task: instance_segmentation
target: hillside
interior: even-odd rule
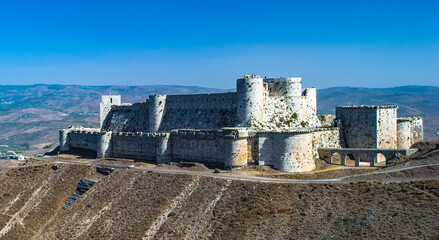
[[[2,132],[0,139],[0,145],[10,145],[9,149],[0,147],[0,151],[11,149],[33,153],[44,152],[58,143],[58,129],[65,128],[71,125],[82,125],[88,127],[97,127],[100,96],[104,94],[121,94],[123,102],[129,103],[143,101],[152,93],[169,94],[179,94],[202,93],[233,91],[198,87],[172,86],[85,86],[63,85],[33,85],[31,86],[0,86],[0,128]],[[343,87],[318,90],[318,113],[334,113],[334,106],[356,104],[399,104],[399,116],[418,115],[424,116],[425,132],[426,138],[434,138],[439,130],[439,109],[436,105],[439,101],[439,87],[407,86],[402,87],[382,89],[362,88],[351,88]]]
[[[432,172],[430,180],[404,181],[364,182],[316,183],[274,183],[232,180],[203,176],[131,170],[116,170],[108,175],[98,173],[94,166],[30,161],[25,165],[0,172],[0,239],[7,239],[284,239],[436,239],[439,235],[439,191],[438,166],[430,167],[388,175],[389,179],[423,178],[425,171]],[[416,159],[408,159],[415,165],[417,161],[439,163],[437,151],[439,145],[437,140],[420,144],[421,149]],[[71,194],[77,190],[77,184],[84,178],[97,182],[67,209],[62,208]]]

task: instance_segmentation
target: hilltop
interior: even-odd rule
[[[30,153],[44,152],[58,144],[58,130],[73,125],[81,125],[87,127],[97,127],[99,123],[98,113],[99,109],[100,96],[104,94],[121,94],[123,102],[130,103],[144,101],[151,93],[171,94],[212,93],[234,91],[230,90],[185,86],[166,86],[162,85],[148,86],[89,86],[67,85],[44,85],[40,84],[29,86],[0,86],[0,128],[2,132],[0,139],[0,145],[10,145],[13,149]],[[439,130],[439,109],[436,105],[439,101],[439,87],[417,86],[406,86],[393,88],[359,88],[339,87],[318,90],[318,113],[334,113],[335,106],[341,105],[374,104],[378,105],[387,104],[396,104],[400,106],[398,112],[400,116],[413,115],[419,115],[424,116],[425,138],[434,138]],[[0,148],[1,152],[6,148]]]
[[[439,235],[439,200],[438,165],[386,174],[363,176],[362,180],[334,183],[271,183],[260,181],[244,181],[188,174],[163,173],[151,171],[127,170],[117,169],[109,174],[98,171],[94,166],[34,161],[0,172],[0,238],[5,239],[195,239],[358,239],[436,239]],[[392,165],[393,169],[403,166],[438,162],[438,152],[439,140],[418,143],[419,153],[413,157]],[[94,185],[67,208],[63,209],[65,203],[83,181],[94,181]],[[400,181],[420,178],[424,180]]]

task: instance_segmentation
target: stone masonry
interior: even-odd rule
[[[227,93],[180,95],[150,95],[146,101],[132,104],[122,104],[120,95],[103,96],[100,108],[100,129],[76,127],[60,130],[60,150],[65,151],[76,148],[95,150],[98,157],[130,158],[159,163],[174,161],[192,161],[229,168],[239,167],[251,164],[272,166],[280,171],[293,172],[312,171],[315,167],[315,161],[319,156],[318,149],[331,148],[386,148],[395,149],[400,146],[407,148],[415,141],[422,139],[422,119],[408,121],[396,119],[397,106],[357,106],[337,107],[335,119],[331,125],[326,120],[332,117],[326,115],[323,128],[317,114],[317,97],[315,88],[302,89],[301,78],[263,78],[253,75],[247,75],[237,80],[237,91]]]

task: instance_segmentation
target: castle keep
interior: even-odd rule
[[[319,156],[319,149],[340,149],[345,148],[360,149],[387,149],[408,148],[415,142],[423,138],[422,118],[405,118],[397,119],[397,106],[349,106],[336,108],[336,115],[319,119],[317,115],[317,97],[315,88],[302,88],[301,78],[262,78],[251,74],[237,80],[236,92],[211,94],[175,95],[150,95],[146,101],[132,104],[122,104],[120,95],[103,95],[100,107],[100,129],[74,127],[60,130],[60,151],[66,151],[77,148],[96,151],[98,157],[130,158],[161,163],[173,161],[192,161],[222,166],[227,168],[244,166],[249,164],[268,165],[282,171],[291,172],[312,171],[315,167],[315,161]],[[328,123],[327,119],[335,119]]]

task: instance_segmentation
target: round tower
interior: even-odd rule
[[[154,133],[158,132],[160,128],[161,123],[164,113],[165,106],[166,100],[166,95],[165,95],[154,94],[149,96],[149,121],[150,131]]]
[[[306,105],[304,106],[306,109],[306,117],[309,118],[316,116],[317,116],[317,95],[316,88],[306,88],[304,92],[304,94],[306,101]]]
[[[170,134],[168,133],[159,133],[156,137],[157,141],[156,156],[156,160],[157,164],[164,163],[168,163],[172,161],[172,148]]]
[[[68,129],[61,129],[60,131],[59,129],[60,145],[60,151],[67,151],[69,150],[68,133],[71,131]]]
[[[274,152],[281,154],[275,161],[273,165],[277,169],[281,171],[288,172],[295,172],[310,171],[314,169],[315,165],[312,152],[312,133],[283,133],[274,135],[274,144],[276,151]]]
[[[282,78],[282,81],[284,81],[285,95],[285,97],[302,96],[302,82],[301,78]]]
[[[100,132],[100,135],[98,140],[97,151],[97,156],[98,158],[107,157],[111,157],[112,155],[112,149],[111,144],[112,132],[110,131],[106,132]]]
[[[238,126],[245,127],[251,127],[255,121],[263,121],[264,105],[264,83],[263,79],[259,76],[251,75],[246,75],[245,77],[237,80],[237,112]]]
[[[224,165],[226,168],[230,168],[243,166],[247,165],[248,158],[247,145],[247,139],[245,138],[237,138],[239,139],[231,138],[224,138]]]

